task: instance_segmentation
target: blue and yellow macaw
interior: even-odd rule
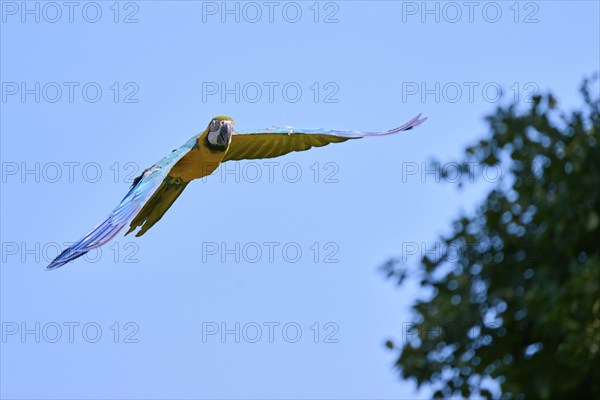
[[[261,159],[278,157],[291,152],[307,150],[311,148],[371,136],[383,136],[409,130],[419,125],[426,120],[419,115],[398,128],[382,132],[364,132],[317,129],[301,129],[289,127],[254,130],[234,131],[234,123],[232,118],[225,116],[218,116],[213,118],[203,133],[190,139],[182,146],[147,169],[135,179],[127,194],[108,217],[79,240],[61,253],[48,265],[47,269],[55,269],[110,241],[129,223],[129,228],[126,235],[140,227],[135,236],[140,236],[158,222],[191,181],[210,175],[224,162],[248,159]]]

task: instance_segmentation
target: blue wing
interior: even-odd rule
[[[260,129],[235,130],[235,134],[243,135],[260,134],[321,134],[349,138],[357,138],[371,136],[385,136],[412,129],[418,126],[428,119],[426,117],[422,118],[420,114],[401,126],[386,131],[374,132],[365,132],[349,130],[331,130],[319,128],[300,128],[288,126],[282,127],[275,127]]]
[[[84,255],[91,250],[99,247],[108,242],[120,232],[140,211],[145,204],[161,185],[174,165],[195,146],[197,137],[193,137],[181,147],[146,170],[134,181],[129,191],[122,200],[105,219],[84,236],[61,253],[48,265],[47,269],[56,269],[73,260]]]
[[[257,130],[244,130],[236,131],[232,137],[232,141],[222,162],[227,161],[249,159],[260,159],[277,157],[295,151],[302,151],[312,148],[359,138],[374,136],[385,136],[412,129],[424,122],[427,118],[420,118],[420,114],[401,126],[387,131],[377,132],[366,132],[342,130],[312,129],[288,127],[275,127]]]

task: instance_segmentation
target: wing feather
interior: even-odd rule
[[[308,150],[313,147],[321,147],[333,143],[343,142],[349,140],[372,136],[385,136],[412,129],[424,122],[427,118],[420,118],[421,114],[401,126],[387,131],[379,132],[368,132],[337,130],[309,129],[287,127],[275,127],[258,130],[244,130],[236,131],[232,137],[232,141],[222,162],[236,160],[274,158],[291,152]]]
[[[146,170],[134,181],[129,191],[121,201],[106,218],[84,236],[62,252],[48,265],[47,269],[56,269],[96,248],[101,246],[109,241],[121,231],[139,212],[161,186],[167,177],[170,170],[196,143],[196,137],[193,137],[181,147]]]

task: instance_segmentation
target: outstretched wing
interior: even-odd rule
[[[96,248],[101,246],[109,241],[115,236],[145,208],[146,203],[155,202],[155,198],[164,196],[164,192],[172,189],[173,179],[167,175],[171,169],[196,143],[196,137],[193,137],[181,147],[146,170],[139,177],[135,179],[129,191],[108,217],[90,231],[83,237],[66,249],[48,265],[47,269],[56,269]],[[168,204],[163,212],[169,207],[183,189],[174,191],[178,194],[172,199],[172,191],[167,194],[168,199],[164,204]],[[144,218],[137,226],[142,224],[147,220]],[[161,215],[152,224],[159,220]]]
[[[236,131],[232,137],[232,141],[222,162],[227,161],[249,159],[260,159],[277,157],[295,151],[303,151],[315,147],[320,147],[332,143],[337,143],[369,136],[381,136],[393,134],[411,129],[421,124],[427,118],[420,118],[420,114],[403,125],[394,129],[382,132],[365,132],[334,130],[314,129],[306,129],[287,127],[279,128],[275,127],[261,130],[248,130]]]

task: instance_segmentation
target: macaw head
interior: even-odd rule
[[[217,116],[211,120],[207,128],[208,133],[207,138],[208,144],[212,147],[221,150],[225,150],[231,142],[233,132],[234,122],[232,118],[227,116]]]

